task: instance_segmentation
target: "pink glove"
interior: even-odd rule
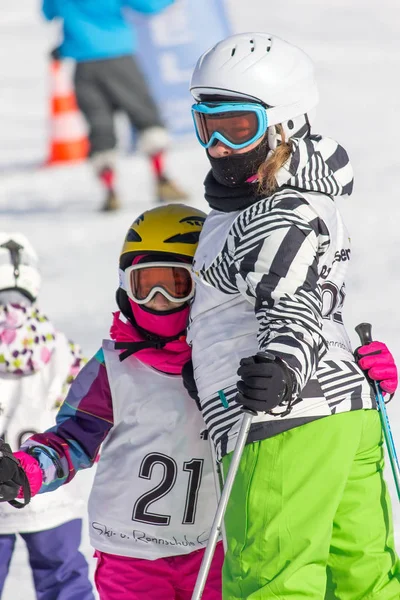
[[[43,478],[41,469],[39,463],[33,456],[22,451],[18,451],[12,454],[19,460],[20,465],[24,470],[28,479],[30,487],[32,497],[37,494],[42,485]],[[17,498],[24,498],[22,487],[21,487],[19,492]]]
[[[367,374],[372,380],[379,382],[381,389],[393,395],[397,388],[398,382],[398,377],[397,368],[393,357],[385,344],[381,342],[374,341],[357,349],[357,355],[363,357],[356,361],[359,365]]]

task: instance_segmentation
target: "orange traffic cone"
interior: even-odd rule
[[[89,142],[86,133],[86,129],[83,117],[80,113],[77,104],[75,95],[69,75],[66,71],[61,60],[56,59],[51,62],[52,91],[51,108],[51,142],[49,156],[46,164],[51,165],[56,163],[60,163],[83,160],[87,157],[89,150]]]

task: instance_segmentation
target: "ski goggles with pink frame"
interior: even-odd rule
[[[248,102],[241,103],[237,102],[214,102],[208,103],[200,102],[192,106],[192,116],[197,137],[199,142],[204,148],[208,148],[218,141],[223,143],[233,149],[241,149],[251,144],[263,136],[267,132],[268,122],[266,108],[260,104]]]

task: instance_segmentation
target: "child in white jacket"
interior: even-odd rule
[[[66,339],[64,334],[55,330],[54,326],[35,304],[40,285],[40,276],[35,252],[26,238],[21,234],[0,233],[0,435],[16,450],[27,437],[51,426],[69,385],[82,364],[83,360],[80,349]],[[73,489],[62,487],[53,494],[41,496],[22,511],[17,511],[7,503],[0,504],[0,597],[4,586],[16,540],[16,534],[20,534],[26,544],[38,600],[94,600],[92,588],[88,578],[88,566],[79,549],[82,525],[82,503],[77,501]]]

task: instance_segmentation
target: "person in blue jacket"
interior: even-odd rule
[[[132,24],[127,21],[125,10],[132,9],[142,13],[155,14],[172,4],[175,0],[43,0],[42,10],[46,20],[63,19],[63,41],[57,50],[60,56],[74,59],[77,64],[75,72],[75,87],[78,105],[88,122],[92,161],[97,174],[107,191],[103,210],[114,210],[120,206],[115,191],[116,136],[114,122],[114,114],[117,109],[125,112],[138,133],[138,148],[149,156],[156,181],[157,198],[164,201],[185,200],[186,194],[164,174],[163,157],[168,141],[168,135],[144,77],[135,59],[136,40]]]

